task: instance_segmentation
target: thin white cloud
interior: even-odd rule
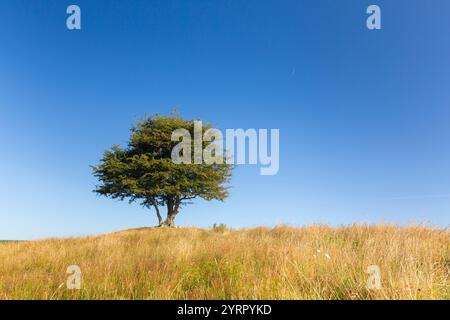
[[[418,200],[435,199],[450,198],[450,194],[430,194],[426,195],[420,195],[402,196],[394,197],[382,198],[379,200]]]

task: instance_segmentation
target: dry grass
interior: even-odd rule
[[[210,231],[193,228],[171,229],[147,229],[131,230],[95,237],[13,243],[0,243],[0,299],[450,299],[449,272],[450,264],[449,231],[418,227],[400,228],[392,226],[353,226],[341,228],[331,228],[322,225],[303,228],[277,227],[273,229],[263,228],[233,231],[222,230]],[[79,265],[82,271],[82,290],[68,290],[65,285],[67,277],[66,270],[69,265]],[[368,276],[366,272],[368,265],[380,265],[382,290],[367,290],[366,285]]]

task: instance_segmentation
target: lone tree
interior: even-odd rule
[[[194,137],[194,120],[185,120],[176,115],[174,116],[158,116],[148,117],[138,122],[131,130],[131,136],[126,148],[115,145],[104,153],[99,165],[92,167],[94,175],[101,181],[94,191],[98,194],[116,199],[127,200],[131,203],[137,201],[144,207],[153,208],[156,212],[160,226],[164,225],[173,227],[175,218],[182,206],[191,202],[196,197],[208,200],[216,199],[223,201],[228,195],[226,183],[230,181],[232,166],[226,163],[218,163],[208,164],[204,162],[200,163],[174,163],[171,158],[172,150],[180,142],[170,139],[175,129],[185,129]],[[160,213],[160,206],[165,206],[167,210],[167,216],[164,222]],[[203,124],[202,134],[212,126]],[[204,141],[201,148],[205,147]]]

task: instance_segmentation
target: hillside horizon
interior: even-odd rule
[[[338,229],[352,227],[372,227],[387,226],[401,229],[410,228],[424,228],[439,231],[444,231],[448,230],[450,226],[446,226],[434,225],[430,223],[407,223],[403,224],[391,222],[371,223],[358,223],[354,223],[335,225],[324,223],[316,223],[301,225],[297,225],[286,223],[281,223],[274,225],[260,225],[236,227],[231,226],[221,223],[217,223],[207,227],[191,225],[182,225],[184,226],[176,225],[175,227],[157,226],[147,226],[126,228],[96,233],[79,234],[55,236],[47,236],[28,239],[0,239],[0,243],[34,241],[39,241],[53,239],[58,239],[62,240],[66,239],[85,238],[103,236],[111,234],[129,231],[134,231],[160,229],[170,228],[179,229],[195,229],[207,231],[215,229],[215,226],[224,228],[230,231],[242,231],[256,229],[273,229],[281,227],[284,227],[296,229],[302,229],[312,227],[324,227],[334,229]]]

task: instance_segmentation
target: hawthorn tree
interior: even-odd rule
[[[173,116],[155,116],[145,118],[137,123],[131,130],[131,135],[127,147],[123,148],[117,145],[106,151],[97,166],[92,167],[94,176],[98,178],[100,182],[94,190],[97,194],[121,200],[127,200],[131,203],[136,201],[145,207],[155,209],[160,226],[175,226],[174,221],[181,207],[197,197],[207,200],[224,200],[228,195],[228,188],[226,184],[230,181],[232,166],[226,163],[207,164],[203,162],[199,165],[193,162],[176,164],[171,159],[172,150],[179,142],[171,140],[172,132],[177,129],[186,129],[194,137],[194,120],[185,120],[177,115]],[[160,206],[165,206],[167,210],[167,216],[164,222],[160,212]],[[209,129],[211,125],[203,125],[202,133]],[[202,142],[202,147],[205,147],[206,142]]]

